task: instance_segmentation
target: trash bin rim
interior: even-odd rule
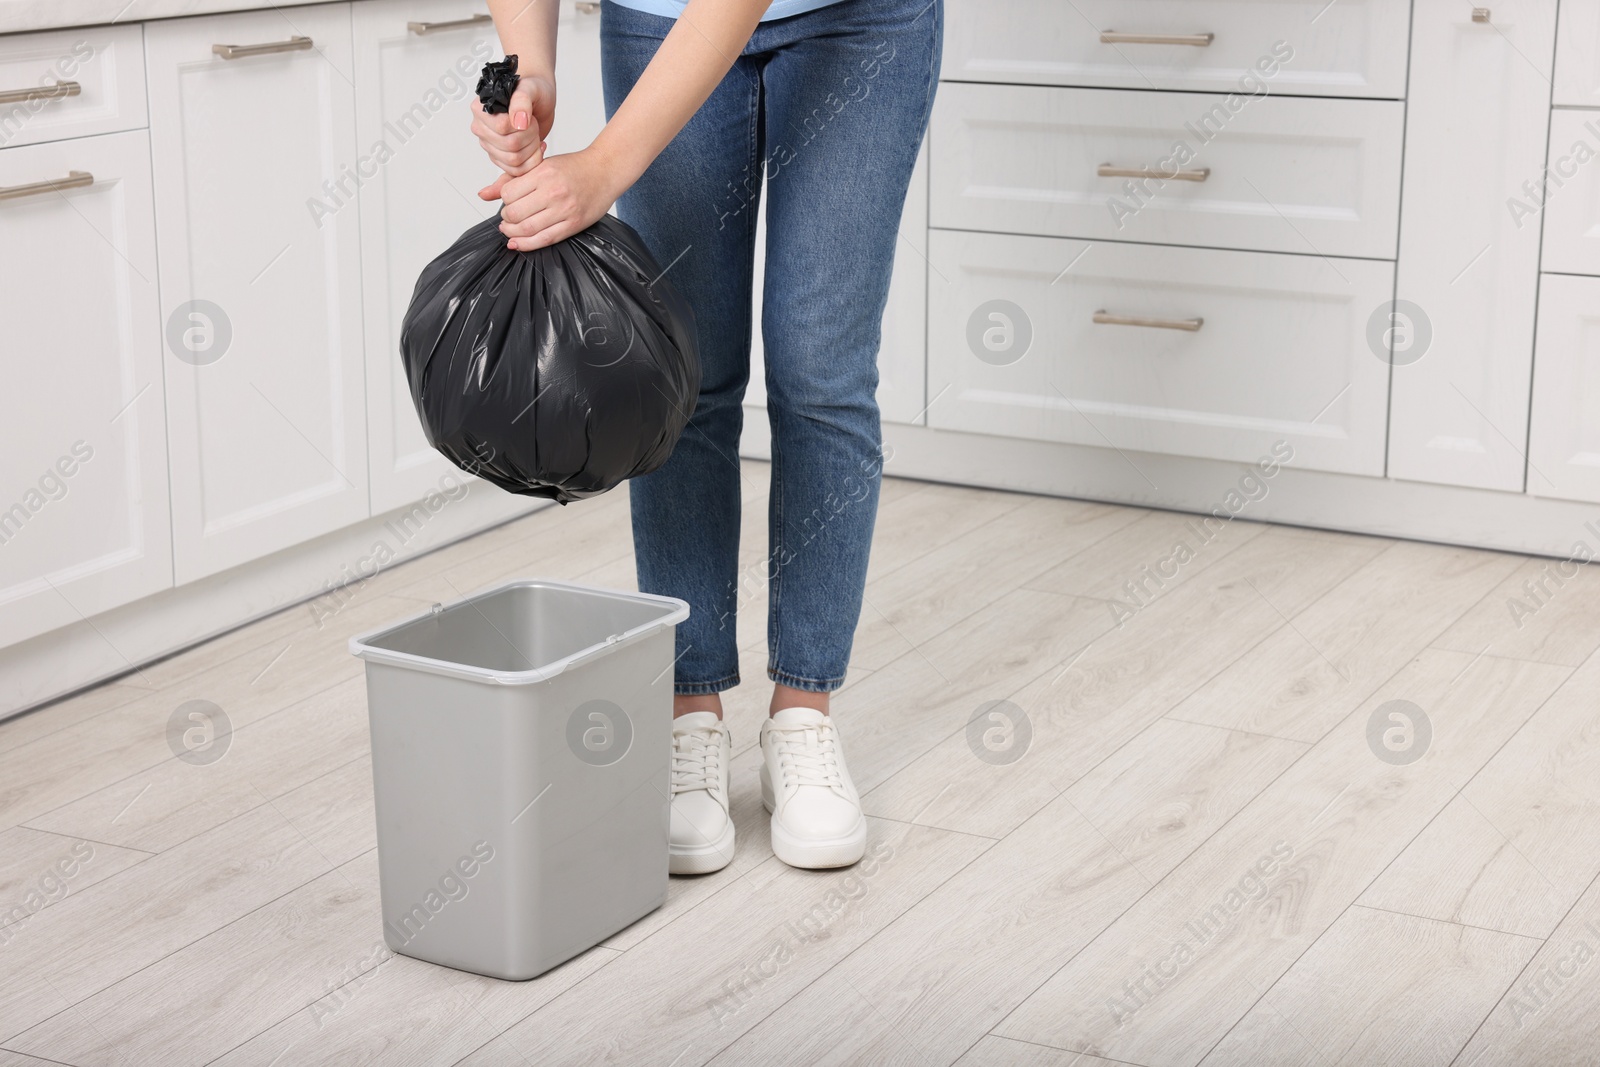
[[[690,615],[688,602],[677,598],[639,592],[628,592],[549,579],[526,578],[512,580],[487,587],[449,603],[439,603],[405,618],[349,638],[348,649],[351,654],[370,663],[378,663],[483,683],[512,686],[533,684],[546,681],[590,659],[641,639],[667,626],[675,626]],[[521,671],[493,670],[377,647],[372,643],[441,611],[464,607],[515,588],[544,588],[565,590],[660,606],[672,609],[659,617],[593,644],[543,666]]]

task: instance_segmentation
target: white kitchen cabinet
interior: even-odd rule
[[[172,582],[156,258],[146,133],[136,130],[0,150],[0,244],[7,264],[0,299],[6,386],[0,409],[5,444],[0,463],[0,647],[165,590]],[[76,175],[71,188],[45,185]]]
[[[385,159],[360,186],[361,242],[371,506],[375,514],[417,501],[456,468],[428,445],[413,404],[399,350],[401,324],[421,270],[471,226],[497,212],[500,204],[481,200],[476,194],[499,174],[470,131],[470,103],[483,64],[503,54],[482,0],[371,0],[353,6],[357,142],[365,156]],[[549,140],[551,153],[587,146],[605,122],[598,63],[598,16],[566,0],[560,13],[557,121]]]
[[[1551,113],[1546,197],[1543,209],[1542,269],[1548,272],[1600,275],[1600,157],[1600,111],[1556,109]]]
[[[1398,98],[1404,95],[1409,5],[1399,0],[1133,0],[948,0],[942,77],[946,80],[1231,92],[1253,72],[1276,94]]]
[[[1228,97],[1223,95],[956,83],[942,86],[933,134],[932,224],[936,227],[1375,258],[1394,258],[1398,219],[1404,104],[1398,101]]]
[[[1542,280],[1539,302],[1537,355],[1535,360],[1529,457],[1528,488],[1529,494],[1600,503],[1600,278],[1547,275]]]
[[[1593,0],[1560,0],[1553,103],[1558,106],[1600,107],[1600,5]]]
[[[375,164],[356,140],[350,9],[345,3],[150,23],[145,28],[162,311],[167,333],[166,373],[176,578],[182,584],[345,526],[369,515],[357,192]],[[217,55],[228,46],[256,54]]]
[[[360,188],[362,278],[371,508],[376,515],[419,499],[455,468],[427,443],[412,400],[400,354],[400,328],[420,272],[467,228],[494,213],[499,204],[482,201],[475,194],[497,175],[470,129],[470,103],[482,65],[501,54],[492,23],[466,21],[485,11],[481,0],[374,0],[353,7],[357,143],[364,155],[384,158]]]
[[[1541,227],[1532,204],[1545,165],[1556,7],[1547,0],[1506,0],[1492,4],[1491,22],[1473,22],[1472,6],[1449,0],[1416,0],[1399,251],[1396,311],[1416,340],[1394,366],[1388,474],[1401,479],[1511,491],[1523,490]],[[1529,205],[1521,212],[1512,207],[1518,198]]]
[[[927,271],[929,148],[925,139],[915,163],[900,224],[891,281],[883,321],[878,360],[879,381],[876,396],[883,421],[923,425],[926,420]],[[751,374],[744,404],[762,407],[766,401],[764,354],[761,336],[764,266],[767,244],[765,194],[762,190],[756,236]]]
[[[1389,296],[1394,266],[1384,262],[934,230],[930,248],[929,425],[938,428],[1251,463],[1270,453],[1280,440],[1293,448],[1293,467],[1376,476],[1382,472],[1388,367],[1367,348],[1369,310]]]
[[[7,102],[0,105],[0,148],[145,127],[147,123],[141,28],[137,25],[117,25],[0,37],[0,93],[6,94]]]

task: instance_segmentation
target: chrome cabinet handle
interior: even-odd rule
[[[1097,175],[1101,177],[1152,178],[1159,180],[1179,180],[1199,183],[1208,180],[1211,168],[1201,168],[1193,170],[1178,170],[1171,173],[1151,172],[1149,168],[1139,169],[1118,167],[1109,163],[1098,166]]]
[[[59,81],[51,85],[25,89],[0,91],[0,104],[24,103],[39,100],[47,100],[78,96],[82,91],[80,83],[73,81]]]
[[[1098,310],[1093,315],[1093,323],[1100,324],[1168,329],[1195,332],[1200,330],[1204,322],[1203,318],[1197,318],[1175,320],[1116,315],[1103,310]]]
[[[1121,43],[1136,44],[1162,44],[1207,47],[1214,41],[1214,33],[1192,34],[1153,34],[1131,33],[1107,30],[1101,32],[1099,37],[1100,43],[1117,44]]]
[[[284,41],[250,45],[216,44],[212,46],[213,54],[225,60],[261,55],[313,49],[313,39],[302,36],[294,36]]]
[[[577,0],[575,6],[578,11],[585,14],[594,14],[600,12],[601,4],[596,0]]]
[[[426,22],[412,21],[407,23],[408,30],[413,34],[420,36],[492,22],[492,17],[488,14],[476,14],[466,18],[457,20],[440,22]]]
[[[0,200],[16,199],[45,193],[90,186],[95,181],[91,173],[72,170],[67,177],[8,187],[0,187]]]

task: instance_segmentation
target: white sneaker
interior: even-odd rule
[[[671,807],[669,837],[669,873],[674,874],[702,874],[720,870],[733,859],[735,830],[728,808],[731,738],[725,724],[711,711],[676,716],[672,726]]]
[[[760,778],[764,806],[771,814],[771,840],[774,853],[786,864],[803,869],[848,866],[860,860],[865,848],[866,826],[858,795],[844,763],[839,737],[831,718],[816,709],[797,707],[782,709],[768,719],[760,731],[763,756]]]

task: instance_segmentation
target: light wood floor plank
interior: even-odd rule
[[[989,844],[973,837],[874,821],[869,832],[869,860],[849,871],[794,872],[773,859],[629,951],[588,980],[508,1031],[505,1038],[533,1064],[616,1063],[686,1067],[707,1061],[975,857]]]
[[[1595,1049],[1600,1046],[1600,1013],[1594,1009],[1600,994],[1600,879],[1584,893],[1521,974],[1517,975],[1454,1063],[1454,1067],[1552,1067],[1556,1065],[1587,1065],[1595,1062]]]
[[[996,1034],[1158,1067],[1189,1067],[1197,1062],[1328,927],[1565,679],[1566,668],[1428,650],[1391,680],[1044,985],[994,1030]],[[1392,698],[1411,700],[1440,725],[1423,757],[1399,767],[1369,749],[1366,728],[1370,712]],[[1149,967],[1175,971],[1145,993],[1130,993]]]
[[[333,864],[341,865],[376,847],[376,820],[374,807],[371,756],[363,756],[273,799],[271,806]]]
[[[82,890],[148,858],[149,853],[32,829],[16,827],[0,832],[0,930],[19,922],[25,924],[45,909]],[[0,932],[0,946],[21,932],[21,927],[8,933]]]
[[[1262,598],[1261,591],[1292,610],[1334,587],[1382,547],[1353,541],[1343,545],[1313,546],[1299,533],[1273,530],[1258,537],[1088,645],[1060,658],[1020,689],[991,688],[946,719],[944,739],[864,798],[869,812],[994,837],[1010,831],[1065,787],[1262,639],[1283,626],[1283,617]],[[1010,699],[1033,732],[1024,755],[1010,764],[980,760],[965,730],[967,719],[984,699]]]
[[[1541,938],[1548,937],[1584,889],[1600,874],[1600,658],[1597,654],[1572,676],[1360,898],[1370,906]]]
[[[1207,528],[1198,517],[1165,511],[1149,511],[1121,530],[1116,537],[1103,540],[1036,575],[1026,583],[1031,588],[1119,602],[1135,613],[1185,585],[1225,556],[1271,529],[1263,524],[1214,520]]]
[[[1019,588],[1005,595],[844,691],[830,705],[830,714],[838,718],[852,775],[863,795],[963,729],[971,714],[985,702],[1008,696],[1110,629],[1112,622],[1102,602]],[[963,736],[960,750],[973,760]]]
[[[1397,542],[1299,613],[1262,595],[1287,623],[1248,657],[1243,657],[1171,711],[1172,717],[1314,742],[1365,697],[1502,580],[1515,565],[1515,559],[1501,554]]]
[[[16,1049],[89,1067],[116,1067],[123,1063],[207,1063],[314,1003],[323,1002],[323,1015],[332,1016],[359,993],[373,971],[388,955],[375,919],[380,905],[374,888],[335,869],[140,970],[11,1040]],[[188,1006],[182,1013],[171,1010],[175,1000]]]
[[[925,484],[923,490],[881,500],[876,519],[868,575],[869,583],[912,563],[958,537],[1020,508],[1033,499],[1023,494],[978,490],[955,486]]]
[[[1542,942],[1532,939],[1358,907],[1348,909],[1264,995],[1202,1062],[1203,1067],[1300,1067],[1311,1063],[1331,1067],[1364,1067],[1371,1064],[1403,1064],[1407,1067],[1447,1067]]]
[[[904,1055],[908,1048],[922,1063],[951,1063],[1211,834],[1217,831],[1293,760],[1303,746],[1197,726],[1157,722],[1143,748],[1077,783],[794,1000],[776,1012],[728,1052],[744,1061],[803,1064],[876,1062],[878,1055]],[[1150,758],[1158,748],[1168,757]]]
[[[25,1055],[0,1048],[0,1067],[56,1067],[56,1061],[48,1061]]]
[[[1436,647],[1534,660],[1576,667],[1600,647],[1600,574],[1594,566],[1568,561],[1530,559],[1520,562],[1508,577],[1434,641]]]
[[[0,1041],[6,1040],[135,972],[221,928],[329,870],[331,865],[274,811],[264,806],[88,888],[39,913],[5,949],[6,967],[0,973]]]
[[[1114,1061],[998,1037],[986,1036],[957,1062],[957,1067],[1123,1067]]]
[[[851,653],[851,663],[876,668],[884,665],[1019,586],[1058,560],[1086,550],[1140,518],[1141,510],[1060,500],[1033,500],[875,580],[866,590],[873,609],[864,611]]]
[[[242,814],[367,753],[369,738],[364,680],[357,677],[291,706],[274,715],[232,731],[228,750],[214,762],[197,765],[175,757],[29,821],[32,827],[57,833],[83,836],[157,853]]]

